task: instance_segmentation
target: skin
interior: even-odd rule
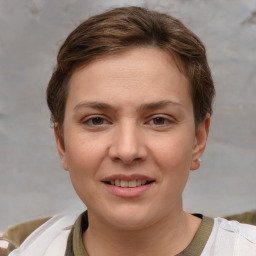
[[[200,224],[201,220],[183,211],[182,204],[182,194],[188,178],[190,170],[196,170],[200,165],[199,160],[205,149],[210,123],[209,113],[196,131],[193,112],[193,106],[190,93],[190,85],[187,78],[178,69],[173,58],[163,51],[157,48],[134,48],[123,53],[96,60],[83,67],[76,70],[71,77],[65,112],[63,140],[60,138],[57,123],[55,129],[57,146],[62,162],[63,168],[69,171],[73,185],[77,193],[88,209],[89,227],[83,235],[83,241],[89,255],[173,255],[179,253],[190,243]],[[137,196],[127,197],[117,196],[107,189],[103,180],[110,175],[145,175],[154,180],[149,189]]]

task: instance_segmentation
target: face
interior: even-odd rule
[[[178,214],[182,211],[182,192],[187,181],[190,169],[197,169],[200,165],[198,159],[203,153],[208,133],[209,117],[195,130],[193,108],[188,79],[180,72],[171,56],[158,48],[136,48],[125,52],[97,60],[75,71],[70,80],[70,87],[65,109],[63,144],[59,139],[57,126],[55,131],[58,150],[62,160],[63,168],[69,171],[74,188],[79,196],[88,208],[89,218],[100,223],[108,224],[113,227],[124,229],[139,229],[153,224],[171,215]]]

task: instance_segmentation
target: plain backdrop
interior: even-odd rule
[[[22,221],[42,216],[48,216],[74,207],[83,208],[72,187],[68,173],[63,170],[57,153],[45,98],[45,90],[55,64],[58,49],[68,34],[82,21],[90,16],[114,7],[128,5],[140,5],[171,14],[180,19],[202,39],[206,46],[209,60],[216,86],[217,95],[208,145],[199,170],[191,173],[188,185],[184,193],[184,207],[187,211],[198,212],[211,216],[221,216],[256,209],[256,43],[256,0],[218,0],[214,1],[198,0],[149,0],[145,1],[65,0],[0,0],[0,218],[0,230],[4,230],[9,225]]]

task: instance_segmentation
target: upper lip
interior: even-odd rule
[[[116,175],[112,175],[108,176],[103,179],[102,178],[102,182],[107,182],[117,180],[125,180],[127,181],[138,180],[152,181],[156,180],[152,178],[151,177],[139,174],[133,174],[129,175],[121,174],[114,174]]]

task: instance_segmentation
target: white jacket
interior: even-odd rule
[[[66,247],[68,236],[75,221],[78,216],[76,215],[57,215],[52,218],[37,229],[30,235],[26,239],[19,248],[11,252],[8,256],[64,256],[65,254]]]
[[[222,218],[214,218],[214,224],[213,229],[204,249],[201,256],[256,256],[256,226],[249,225],[240,223],[236,221],[228,221]]]
[[[213,229],[204,249],[201,256],[256,256],[256,226],[242,224],[236,221],[228,221],[222,218],[215,218]],[[55,216],[32,233],[22,244],[19,248],[11,252],[10,256],[64,256],[68,237],[73,224],[78,216],[76,215],[68,215],[64,216]]]

